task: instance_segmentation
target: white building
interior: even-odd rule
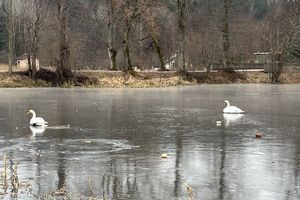
[[[29,66],[27,56],[25,55],[23,55],[19,57],[16,60],[16,70],[21,71],[25,71],[29,70]],[[36,59],[36,69],[39,70],[39,61],[40,60]]]

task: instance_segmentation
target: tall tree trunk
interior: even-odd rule
[[[129,23],[127,20],[126,25],[124,32],[124,39],[123,43],[124,47],[123,47],[125,62],[125,71],[129,72],[133,72],[133,68],[130,57],[129,40],[129,36],[131,28],[130,21]]]
[[[31,54],[26,53],[28,54],[26,55],[28,64],[29,77],[32,77],[32,59]]]
[[[116,58],[117,54],[117,50],[108,42],[107,46],[108,54],[110,62],[110,69],[113,70],[117,70]]]
[[[36,27],[35,26],[33,32],[32,45],[32,49],[29,53],[31,54],[29,54],[30,60],[30,65],[29,70],[30,68],[30,75],[32,79],[36,80],[37,76],[36,78],[37,71],[36,62],[38,50],[37,47],[38,42],[37,33]]]
[[[284,67],[284,62],[283,64],[284,59],[288,53],[288,49],[290,45],[293,40],[296,33],[296,31],[300,26],[300,24],[297,17],[294,22],[292,24],[289,31],[287,36],[286,36],[284,41],[281,47],[281,51],[279,50],[278,49],[278,54],[273,55],[273,57],[272,70],[270,74],[272,83],[277,83],[279,82],[279,78],[282,72]],[[277,48],[279,49],[279,45]],[[277,38],[279,37],[277,36],[276,36]],[[274,62],[275,60],[275,64]]]
[[[36,62],[38,54],[39,35],[40,31],[41,23],[41,9],[43,1],[44,0],[36,0],[35,3],[36,9],[35,14],[36,12],[36,17],[33,30],[33,45],[32,50],[33,48],[32,55],[32,77],[35,81],[36,79],[37,69]]]
[[[114,0],[107,0],[107,4],[109,8],[108,11],[108,26],[107,24],[108,32],[108,41],[107,46],[108,54],[110,62],[110,69],[113,70],[117,70],[116,59],[117,54],[117,50],[114,47],[114,36],[115,32],[114,30],[115,22],[114,18],[115,12],[115,4]]]
[[[179,40],[179,49],[177,57],[178,63],[178,71],[181,73],[186,73],[186,65],[185,46],[186,46],[185,41],[185,24],[186,20],[185,18],[187,6],[186,0],[177,0],[178,18],[178,22]]]
[[[36,64],[38,63],[36,63],[37,57],[37,56],[36,52],[33,52],[32,57],[32,77],[35,81],[37,77],[37,68]]]
[[[154,45],[155,49],[159,59],[160,65],[160,69],[161,71],[165,71],[166,70],[164,61],[163,52],[160,44],[159,37],[159,31],[156,27],[156,23],[154,17],[152,13],[151,7],[149,7],[148,12],[145,17],[144,17],[148,27],[152,41]],[[148,10],[144,11],[147,12],[147,11]]]
[[[27,27],[26,29],[26,33],[25,48],[26,56],[28,65],[28,69],[29,77],[32,77],[32,67],[31,60],[32,62],[31,51],[32,47],[31,46],[32,42],[31,44],[31,32],[30,27]]]
[[[144,51],[143,52],[144,46],[144,40],[143,42],[144,34],[144,25],[143,21],[140,21],[138,26],[139,26],[139,46],[140,50],[139,53],[139,59],[142,61],[138,63],[140,64],[138,65],[142,65],[141,66],[145,64],[145,63],[142,62],[145,60]]]
[[[225,68],[228,68],[230,63],[230,53],[229,55],[230,45],[229,28],[229,10],[231,5],[231,1],[233,0],[223,0],[224,11],[223,18],[223,27],[222,31],[223,35],[223,55],[224,57],[223,64]]]
[[[57,72],[61,82],[63,83],[64,82],[74,76],[71,70],[70,61],[70,51],[67,39],[67,33],[68,13],[68,8],[69,10],[67,3],[68,0],[59,0],[58,4],[58,8],[59,28],[59,59],[57,68]]]
[[[151,36],[153,42],[158,56],[159,58],[160,65],[160,69],[161,71],[165,71],[166,69],[165,67],[163,55],[161,46],[160,45],[159,40],[158,40],[156,35],[152,33]]]
[[[9,0],[9,5],[8,22],[8,52],[9,68],[9,72],[10,76],[12,74],[13,60],[13,29],[13,0]]]

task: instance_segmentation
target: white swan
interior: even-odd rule
[[[228,105],[223,109],[223,113],[234,114],[240,114],[246,112],[244,111],[239,108],[235,106],[230,106],[230,104],[228,100],[223,101]]]
[[[34,110],[29,110],[27,114],[30,114],[31,112],[32,116],[32,117],[30,121],[30,125],[35,126],[47,126],[48,122],[46,122],[43,118],[39,117],[36,117],[36,114]]]

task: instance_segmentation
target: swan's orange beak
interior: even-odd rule
[[[28,114],[30,114],[29,110],[27,113]]]

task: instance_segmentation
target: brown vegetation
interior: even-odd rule
[[[187,76],[183,77],[178,72],[136,72],[135,76],[124,72],[116,71],[81,71],[76,73],[72,80],[66,82],[62,85],[59,85],[59,79],[57,74],[53,71],[43,69],[37,72],[37,80],[35,81],[29,78],[28,73],[18,72],[9,77],[8,73],[0,73],[0,87],[12,88],[19,87],[55,87],[59,86],[66,87],[83,87],[106,88],[143,88],[166,87],[203,84],[221,84],[244,83],[270,83],[269,75],[267,73],[259,72],[229,72],[227,71],[213,72],[208,75],[204,72],[200,72],[188,73]],[[300,83],[300,73],[284,72],[280,79],[280,83]]]
[[[8,73],[0,73],[0,87],[4,88],[8,88],[27,87],[48,87],[51,85],[50,83],[42,80],[38,80],[36,81],[32,79],[27,76],[14,73],[13,73],[10,77]]]

